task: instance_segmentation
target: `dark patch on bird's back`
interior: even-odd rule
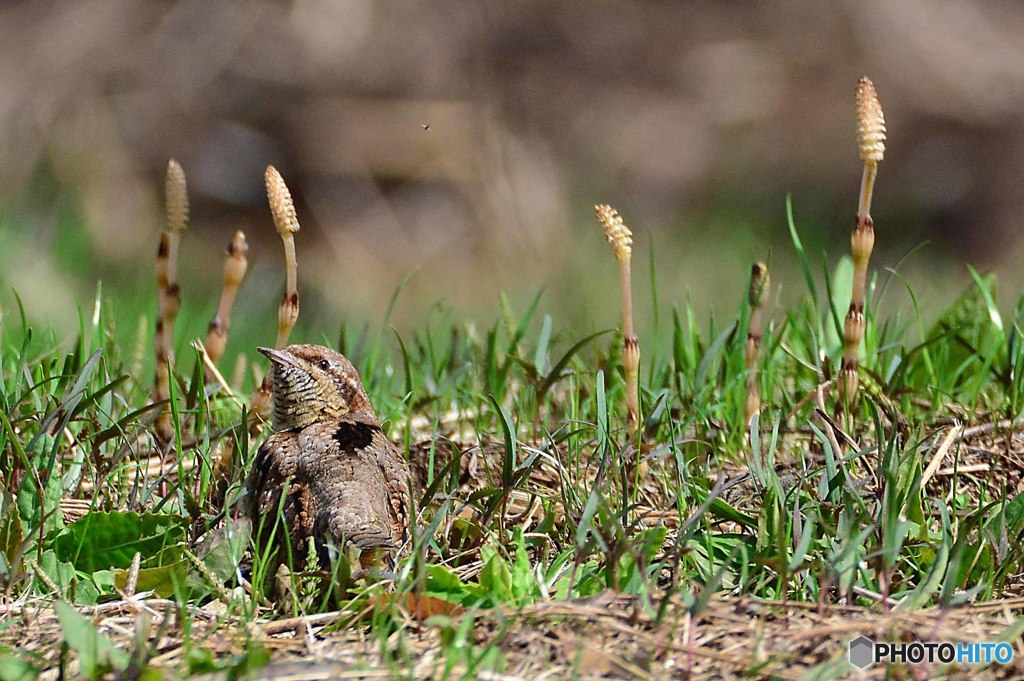
[[[361,449],[368,447],[372,443],[375,432],[380,430],[379,427],[363,423],[344,422],[339,424],[333,435],[333,439],[337,442],[342,451]]]

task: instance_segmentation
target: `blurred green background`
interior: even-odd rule
[[[970,281],[964,263],[998,272],[1004,293],[1019,291],[1024,155],[1024,5],[1018,2],[849,1],[845,2],[400,2],[365,0],[127,2],[89,0],[73,3],[16,3],[0,6],[0,304],[10,318],[18,290],[30,318],[72,335],[80,306],[89,310],[99,280],[118,305],[118,331],[133,335],[143,312],[151,323],[156,303],[152,261],[163,219],[162,176],[168,156],[178,158],[188,175],[192,209],[179,275],[185,304],[178,342],[202,334],[219,294],[222,251],[235,229],[244,229],[251,245],[249,276],[241,288],[228,357],[244,345],[273,342],[284,262],[263,195],[263,167],[272,162],[282,171],[296,198],[302,229],[297,238],[302,309],[296,340],[336,339],[341,323],[381,325],[391,293],[409,275],[390,322],[400,330],[423,322],[439,302],[456,317],[490,324],[500,313],[500,290],[519,306],[545,287],[541,307],[563,328],[605,328],[618,322],[616,268],[591,211],[595,201],[613,204],[636,232],[635,283],[640,334],[650,330],[649,259],[653,250],[662,306],[691,298],[700,314],[732,315],[739,306],[751,260],[771,258],[775,312],[805,292],[784,218],[787,193],[812,261],[827,252],[830,264],[847,252],[861,170],[856,148],[852,98],[859,75],[873,78],[886,113],[890,139],[875,194],[876,249],[872,267],[882,273],[918,246],[900,269],[931,317]],[[885,304],[910,309],[907,291],[895,285]]]

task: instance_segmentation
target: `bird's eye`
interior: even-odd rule
[[[330,368],[330,362],[326,359],[321,359],[317,364],[318,368],[325,371]]]

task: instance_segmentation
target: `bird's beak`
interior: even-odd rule
[[[263,347],[257,347],[258,351],[267,357],[272,363],[283,366],[298,367],[299,365],[294,356],[290,353],[286,351]]]

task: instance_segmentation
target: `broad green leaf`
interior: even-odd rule
[[[1016,496],[1005,505],[1005,515],[1007,527],[1011,528],[1016,531],[1017,529],[1024,520],[1024,492]]]
[[[162,598],[174,597],[176,585],[184,583],[189,563],[185,559],[171,564],[153,568],[144,568],[139,570],[136,586],[136,592],[153,591]],[[129,570],[117,570],[114,575],[115,586],[123,591],[127,585]]]
[[[514,532],[515,558],[511,570],[511,583],[514,596],[518,600],[529,597],[534,591],[535,582],[526,545],[524,533],[521,527],[517,527]]]
[[[63,527],[62,515],[59,509],[59,503],[63,492],[62,483],[62,476],[51,472],[47,474],[40,469],[41,465],[40,461],[42,457],[35,457],[33,466],[42,480],[43,487],[41,500],[35,477],[35,472],[24,477],[17,495],[17,503],[22,520],[27,527],[34,530],[42,523],[44,535],[56,531]]]
[[[115,585],[115,575],[114,571],[108,570],[100,570],[92,573],[92,580],[101,594],[108,595],[113,595],[116,593],[114,589]]]
[[[508,564],[497,552],[492,550],[492,554],[485,564],[480,574],[479,581],[486,593],[497,601],[508,601],[512,595],[512,575]]]
[[[826,351],[831,353],[839,349],[843,342],[842,338],[843,320],[845,319],[852,295],[853,262],[849,256],[843,255],[837,264],[832,277],[830,291],[832,298],[830,307],[833,324],[825,323]]]
[[[51,550],[43,553],[38,562],[39,569],[45,574],[47,578],[63,592],[70,588],[75,579],[75,568],[69,563],[58,560],[55,552]]]
[[[13,565],[24,538],[21,517],[12,497],[4,491],[2,505],[4,509],[0,513],[0,550],[6,559],[8,565]]]
[[[201,558],[208,569],[219,579],[225,581],[230,579],[235,573],[249,544],[251,529],[251,524],[248,519],[229,520],[225,525],[209,534],[197,551],[197,555]]]
[[[99,678],[102,674],[112,670],[121,671],[127,667],[130,660],[128,654],[114,646],[112,642],[99,632],[93,624],[64,601],[56,601],[54,606],[63,634],[65,643],[78,654],[80,673],[85,677],[91,679]]]
[[[639,547],[644,560],[649,564],[653,562],[655,558],[661,550],[668,534],[668,528],[664,526],[659,526],[643,531],[639,537]]]
[[[40,670],[36,667],[16,656],[11,654],[2,654],[0,657],[0,681],[30,681],[37,678]]]
[[[710,504],[710,509],[713,515],[732,522],[735,522],[749,528],[755,528],[757,525],[757,520],[753,517],[739,511],[731,505],[720,498],[715,497]]]
[[[71,562],[77,570],[89,573],[105,569],[128,569],[136,552],[141,553],[143,560],[157,556],[162,550],[178,544],[185,539],[185,519],[181,516],[169,514],[122,512],[90,512],[69,526],[53,539],[52,546],[59,559]]]
[[[95,605],[98,603],[100,592],[94,582],[86,579],[77,579],[74,585],[73,592],[73,600],[76,605]]]
[[[489,594],[478,584],[466,584],[455,573],[440,565],[427,565],[426,570],[426,594],[452,602],[467,605],[478,603]]]
[[[441,565],[432,565],[426,566],[426,587],[428,592],[435,593],[454,593],[462,591],[465,586],[461,579],[455,573]]]

